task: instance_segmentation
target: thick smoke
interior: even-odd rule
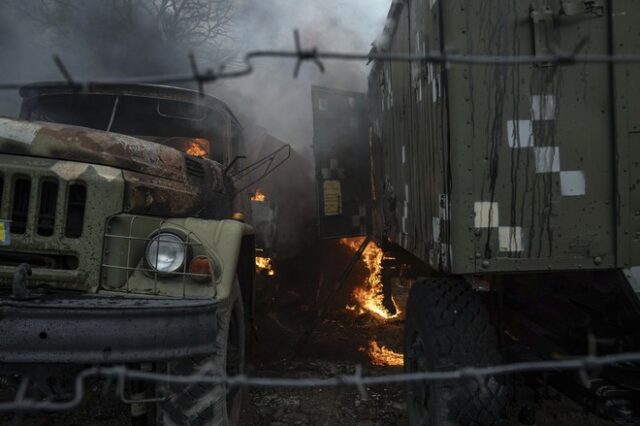
[[[297,152],[284,167],[261,185],[273,199],[280,201],[278,217],[278,255],[284,258],[296,253],[308,252],[308,244],[316,238],[316,201],[315,180],[311,146],[313,142],[311,86],[317,85],[362,92],[366,90],[368,69],[365,63],[351,62],[325,62],[326,70],[324,74],[312,63],[304,63],[297,80],[293,78],[295,60],[269,59],[254,60],[255,72],[251,76],[238,80],[224,81],[212,88],[212,92],[227,101],[245,124],[263,127],[272,135],[292,145]],[[290,50],[294,48],[293,30],[297,28],[300,32],[303,48],[316,47],[322,50],[368,52],[372,42],[381,31],[385,21],[390,0],[323,0],[319,1],[271,0],[245,1],[238,23],[240,30],[240,52],[257,49]]]
[[[381,33],[391,0],[177,0],[168,4],[196,4],[192,11],[196,19],[206,5],[231,4],[234,9],[222,27],[215,27],[214,39],[203,42],[200,27],[177,27],[171,15],[162,17],[153,6],[166,3],[159,0],[0,0],[0,81],[49,81],[62,79],[52,60],[53,53],[59,55],[76,81],[190,72],[188,53],[194,51],[200,70],[228,63],[227,69],[240,66],[244,52],[256,49],[292,50],[294,46],[293,29],[299,29],[304,47],[317,47],[322,50],[368,52],[372,42]],[[288,217],[283,212],[280,233],[292,252],[298,250],[298,243],[312,240],[315,227],[310,223],[315,211],[315,196],[311,150],[313,135],[312,123],[311,86],[317,85],[362,92],[366,91],[367,71],[366,63],[327,61],[324,75],[311,63],[304,64],[298,79],[293,78],[294,61],[283,59],[259,59],[254,62],[255,73],[239,80],[223,80],[206,86],[206,92],[227,102],[250,134],[262,134],[257,126],[284,142],[290,143],[296,152],[289,163],[261,185],[270,190],[269,196],[282,202],[282,207],[295,203],[296,207]],[[20,102],[19,95],[15,92],[0,92],[0,115],[14,116],[18,113]],[[265,155],[264,147],[256,146],[246,156]]]
[[[293,49],[293,28],[299,28],[304,46],[317,46],[322,49],[366,52],[382,28],[390,0],[192,0],[197,4],[232,3],[234,7],[232,19],[212,43],[203,43],[185,36],[179,31],[171,32],[171,24],[150,13],[147,6],[156,0],[3,0],[0,4],[0,80],[27,81],[58,80],[62,77],[52,62],[52,54],[59,54],[75,79],[103,79],[150,74],[189,72],[188,51],[194,50],[202,67],[218,65],[229,57],[229,51],[235,51],[238,58],[249,49]],[[246,124],[258,124],[274,135],[303,150],[311,144],[310,85],[316,84],[364,92],[366,85],[366,66],[360,63],[329,62],[324,76],[312,65],[306,64],[297,80],[292,79],[293,61],[279,60],[257,60],[255,75],[236,81],[223,81],[208,86],[207,91],[226,100]],[[19,102],[16,92],[1,92],[0,97],[0,114],[16,115]],[[43,4],[55,5],[47,9]]]
[[[365,63],[334,61],[326,62],[326,73],[322,74],[313,63],[305,63],[298,78],[293,78],[294,60],[255,60],[256,71],[253,75],[240,81],[227,81],[213,91],[218,92],[242,114],[246,120],[264,127],[273,135],[290,143],[303,153],[308,154],[312,139],[312,125],[310,91],[310,85],[319,85],[348,90],[365,92],[367,68]],[[242,50],[259,49],[293,49],[293,29],[299,29],[304,48],[316,46],[322,50],[368,52],[372,42],[382,30],[390,0],[323,0],[319,1],[261,0],[248,2],[239,25],[243,29]]]
[[[62,76],[52,60],[54,54],[60,57],[74,79],[78,81],[97,81],[140,76],[188,73],[190,69],[188,53],[193,52],[197,56],[220,62],[229,58],[234,48],[233,41],[235,0],[179,0],[175,1],[143,0],[1,0],[0,5],[0,81],[18,81],[23,82],[61,80]],[[19,100],[15,92],[2,92],[0,103],[4,105],[0,112],[8,115],[15,114]]]

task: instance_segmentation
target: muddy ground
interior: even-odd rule
[[[402,351],[402,318],[386,322],[379,321],[371,316],[347,311],[344,306],[353,302],[350,297],[355,285],[363,282],[366,272],[362,265],[357,266],[349,281],[334,292],[338,272],[348,262],[349,251],[338,245],[325,245],[306,260],[298,259],[279,265],[276,279],[262,276],[258,283],[258,300],[256,314],[256,338],[252,343],[248,374],[253,376],[302,378],[327,377],[353,373],[356,365],[361,365],[364,375],[382,375],[402,372],[402,366],[374,366],[365,349],[371,340],[398,352]],[[359,425],[364,426],[407,425],[404,387],[390,385],[370,388],[363,393],[349,388],[300,390],[286,389],[249,389],[245,397],[241,418],[241,425]],[[551,388],[534,385],[525,387],[526,398],[510,406],[507,425],[518,425],[518,415],[525,404],[536,412],[536,425],[598,426],[613,424],[586,412]],[[17,421],[13,416],[0,415],[0,425],[46,426],[129,425],[128,409],[110,398],[101,397],[96,391],[89,402],[75,412],[51,415],[29,415]],[[403,307],[408,287],[395,288],[398,305]],[[6,392],[0,388],[0,399],[7,398]],[[99,401],[108,407],[98,409]],[[325,313],[318,322],[318,312]]]

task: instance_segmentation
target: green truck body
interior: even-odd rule
[[[494,365],[503,362],[637,351],[640,346],[640,145],[640,64],[601,59],[640,53],[638,26],[640,3],[628,0],[532,0],[401,0],[392,2],[383,34],[373,44],[366,108],[358,106],[359,94],[317,87],[312,90],[321,237],[339,237],[369,234],[384,249],[382,296],[392,298],[394,275],[414,279],[405,308],[404,370],[413,373]],[[410,424],[502,424],[513,381],[492,376],[482,391],[473,380],[444,383],[416,383],[408,386],[407,404]],[[602,416],[631,422],[639,419],[637,365],[616,365],[587,382],[547,372],[558,387]],[[554,53],[601,57],[599,61],[548,61]],[[369,122],[368,135],[356,124]],[[439,61],[446,55],[454,55],[457,61]]]
[[[430,264],[435,270],[457,274],[626,268],[640,264],[638,253],[640,222],[638,127],[636,93],[640,87],[636,77],[638,66],[620,63],[557,65],[533,64],[511,65],[442,64],[414,62],[376,62],[369,78],[373,136],[381,145],[377,158],[377,189],[394,188],[378,196],[380,203],[392,198],[397,208],[385,217],[384,226],[377,231]],[[640,14],[640,4],[616,0],[604,9],[604,2],[531,2],[497,1],[478,2],[459,0],[395,2],[378,51],[417,54],[440,50],[477,56],[531,56],[579,50],[581,54],[624,54],[637,51],[639,41],[632,24]]]

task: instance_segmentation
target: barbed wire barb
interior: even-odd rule
[[[302,62],[312,60],[323,74],[325,71],[325,67],[321,60],[319,59],[318,55],[318,51],[317,46],[307,50],[302,49],[299,30],[294,28],[294,36],[295,52],[297,56],[297,59],[294,70],[294,78],[298,77],[301,68]]]
[[[197,84],[198,92],[200,96],[204,96],[206,94],[204,88],[204,83],[211,83],[215,82],[218,78],[218,76],[214,70],[210,68],[206,69],[204,73],[200,73],[195,56],[192,50],[189,54],[189,58],[190,66],[193,76],[193,81]]]
[[[67,68],[60,57],[58,55],[54,54],[52,57],[54,63],[58,69],[69,86],[75,86],[75,82]]]
[[[366,387],[362,384],[363,374],[362,375],[363,370],[362,367],[359,363],[355,368],[355,372],[353,376],[353,380],[360,395],[363,401],[368,401],[368,393]]]

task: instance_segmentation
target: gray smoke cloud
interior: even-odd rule
[[[264,127],[273,135],[290,143],[307,155],[312,141],[312,123],[310,93],[310,85],[319,85],[362,92],[366,90],[368,68],[365,63],[334,61],[325,62],[326,73],[322,74],[312,63],[305,63],[297,80],[292,77],[294,60],[256,60],[256,73],[242,80],[224,82],[211,90],[221,96],[243,115],[244,120]],[[322,50],[368,52],[372,43],[382,30],[391,0],[331,0],[309,1],[283,0],[247,1],[240,23],[243,29],[242,50],[261,49],[293,49],[293,29],[299,28],[303,46],[308,47],[316,46]]]
[[[221,60],[228,60],[227,50],[234,50],[237,57],[252,49],[293,49],[293,28],[301,30],[303,44],[329,50],[367,52],[372,42],[381,32],[391,0],[225,0],[235,4],[234,15],[223,43],[194,46],[187,40],[167,40],[165,34],[167,25],[150,16],[144,7],[156,0],[3,0],[0,4],[0,81],[29,81],[60,80],[61,76],[52,61],[52,54],[59,54],[76,80],[102,79],[151,74],[189,72],[188,51],[194,50],[202,68],[220,65]],[[256,72],[251,76],[235,81],[222,81],[207,87],[208,93],[226,100],[246,124],[258,124],[271,133],[303,150],[311,144],[310,85],[315,84],[357,91],[366,90],[366,66],[360,63],[328,62],[326,74],[322,74],[312,65],[306,63],[297,81],[292,78],[293,62],[286,60],[256,60]],[[0,92],[0,115],[17,115],[19,100],[16,92]],[[55,6],[48,15],[41,10],[44,2]],[[207,3],[215,0],[193,0]],[[66,4],[76,5],[72,11]]]

